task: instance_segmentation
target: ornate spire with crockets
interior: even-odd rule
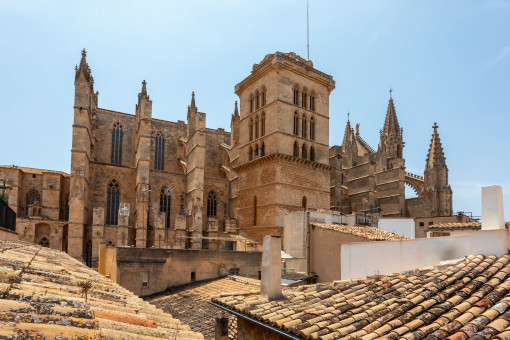
[[[392,97],[390,96],[383,130],[383,134],[387,136],[392,136],[396,139],[400,134],[401,130],[398,121],[393,101]]]
[[[193,110],[194,107],[196,110],[195,99],[195,94],[193,90],[192,95],[191,104],[190,106]]]
[[[430,146],[426,161],[426,169],[436,169],[446,167],[446,160],[440,139],[439,135],[437,131],[438,127],[436,121],[433,126],[434,131],[432,135]]]
[[[141,95],[145,95],[145,96],[147,95],[146,82],[147,81],[143,80],[142,85]]]
[[[347,121],[342,144],[342,147],[345,153],[348,143],[350,143],[352,139],[351,137],[352,133],[352,129],[350,124],[350,120],[349,119],[350,113],[348,113],[348,119]]]
[[[93,78],[91,75],[91,71],[87,63],[86,58],[87,51],[84,48],[81,53],[82,55],[80,62],[80,65],[75,67],[76,73],[75,79],[78,79],[78,77],[82,72],[87,81],[92,81],[93,83]]]

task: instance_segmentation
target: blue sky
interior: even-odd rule
[[[142,80],[146,80],[149,94],[153,102],[153,117],[166,120],[185,120],[191,92],[195,90],[198,109],[207,113],[207,127],[228,129],[236,97],[234,88],[267,53],[294,51],[306,58],[306,0],[280,1],[22,1],[0,0],[0,71],[1,125],[0,163],[69,171],[73,112],[74,66],[79,63],[81,49],[86,47],[101,107],[133,114]],[[454,209],[481,214],[480,193],[482,185],[498,184],[503,186],[506,210],[510,211],[510,180],[507,175],[510,166],[508,129],[510,121],[510,1],[497,0],[421,1],[340,1],[310,0],[310,56],[316,68],[333,76],[337,85],[330,98],[330,145],[341,144],[348,110],[353,123],[360,123],[360,134],[372,147],[377,148],[379,130],[383,124],[391,85],[399,121],[404,130],[406,164],[408,171],[423,174],[433,123],[437,121],[446,156],[454,198]]]

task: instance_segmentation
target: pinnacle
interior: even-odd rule
[[[142,83],[142,87],[141,94],[143,95],[147,95],[146,82],[144,79]]]
[[[392,134],[396,137],[400,134],[401,130],[398,121],[393,101],[394,100],[390,97],[388,105],[387,112],[384,125],[383,132],[384,135],[388,136]]]
[[[437,123],[434,123],[433,129],[434,129],[432,136],[426,163],[426,169],[429,169],[446,167],[445,160],[446,160],[440,139],[439,135],[437,131],[438,127]]]
[[[192,95],[191,104],[191,108],[196,108],[195,101],[195,93],[193,90]]]
[[[238,107],[238,103],[236,100],[235,103],[234,116],[237,117],[239,116]]]

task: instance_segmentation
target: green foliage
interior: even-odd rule
[[[7,203],[8,203],[8,196],[5,194],[1,194],[0,192],[0,199]]]

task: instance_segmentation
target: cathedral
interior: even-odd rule
[[[452,215],[452,196],[444,154],[435,123],[423,177],[406,172],[403,135],[391,95],[376,151],[361,138],[358,125],[353,129],[348,119],[341,147],[329,145],[329,94],[336,87],[333,77],[314,68],[312,62],[292,53],[271,53],[252,68],[251,74],[234,87],[240,101],[235,103],[231,119],[230,131],[206,128],[206,114],[198,110],[199,99],[192,93],[185,121],[171,122],[152,118],[152,104],[146,82],[142,82],[133,114],[118,112],[99,107],[99,96],[94,87],[94,80],[83,49],[80,63],[75,72],[74,116],[70,173],[0,165],[0,178],[6,179],[10,189],[8,203],[17,214],[17,229],[21,239],[63,250],[92,266],[97,261],[100,242],[115,246],[187,249],[234,250],[232,244],[241,233],[258,242],[267,234],[282,236],[283,215],[298,210],[333,210],[344,214],[359,213],[399,217],[431,217]],[[405,199],[405,185],[411,186],[417,194],[416,198]]]

